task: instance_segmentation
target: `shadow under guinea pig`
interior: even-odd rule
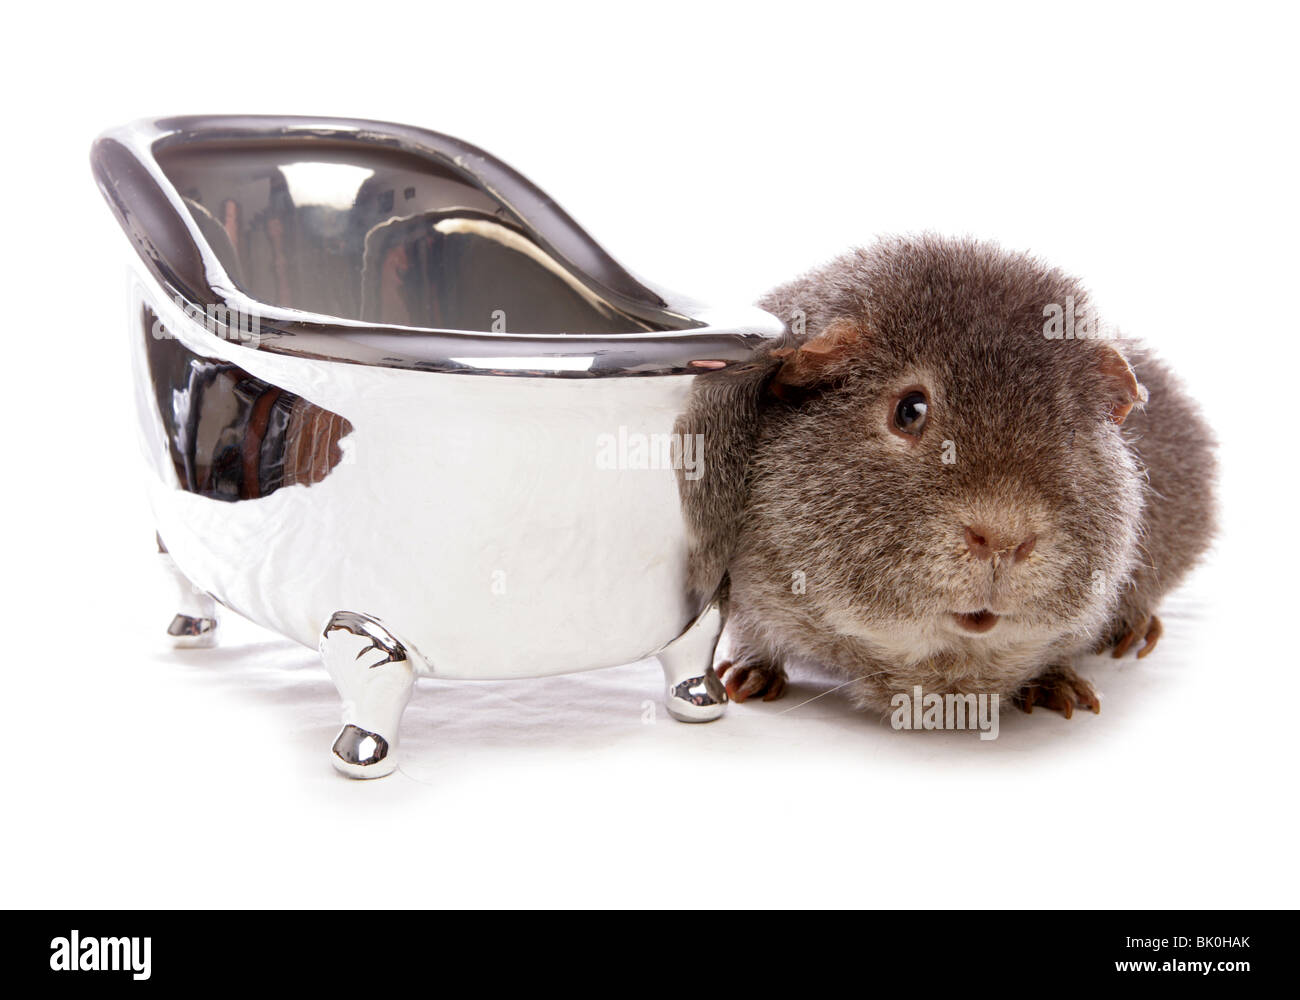
[[[1146,722],[1152,703],[1177,697],[1193,657],[1197,626],[1206,614],[1191,591],[1169,601],[1170,643],[1146,661],[1090,657],[1084,668],[1103,695],[1102,716],[1080,712],[1068,720],[1053,712],[1024,713],[1010,704],[1000,704],[997,739],[981,740],[977,731],[898,731],[886,717],[856,709],[847,698],[843,679],[813,667],[797,668],[782,699],[734,704],[714,726],[675,725],[659,702],[660,670],[653,661],[582,673],[505,681],[419,680],[407,713],[399,774],[432,787],[471,771],[480,776],[516,766],[523,760],[564,766],[595,754],[663,754],[663,767],[679,767],[680,752],[723,767],[728,760],[797,754],[812,759],[830,757],[873,765],[982,768],[1012,766],[1130,740]],[[264,639],[250,627],[251,638],[210,649],[168,653],[171,668],[227,697],[272,711],[306,759],[337,728],[338,706],[334,688],[313,652],[284,639]]]

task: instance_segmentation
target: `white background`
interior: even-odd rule
[[[0,717],[0,905],[16,906],[854,905],[1295,906],[1297,358],[1296,21],[1283,7],[1007,6],[779,6],[359,4],[84,5],[7,13],[4,138],[4,630]],[[221,649],[172,655],[162,637],[173,608],[155,576],[152,536],[129,406],[123,240],[91,180],[86,153],[97,131],[145,115],[229,112],[371,117],[420,124],[480,144],[527,173],[635,271],[699,297],[742,300],[879,233],[926,229],[994,238],[1085,276],[1108,319],[1155,344],[1180,370],[1221,436],[1224,527],[1213,558],[1165,608],[1166,636],[1152,658],[1088,665],[1105,702],[1101,715],[1006,714],[996,743],[954,734],[899,734],[847,707],[826,681],[800,677],[783,702],[737,706],[711,727],[643,722],[642,704],[661,688],[653,664],[511,684],[422,683],[406,716],[402,771],[380,782],[347,782],[326,761],[339,709],[315,654],[227,616]]]

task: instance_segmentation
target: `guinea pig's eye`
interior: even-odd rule
[[[920,434],[925,424],[928,410],[928,401],[925,393],[919,390],[913,390],[906,393],[898,400],[893,415],[893,425],[896,430],[905,434],[916,436]]]

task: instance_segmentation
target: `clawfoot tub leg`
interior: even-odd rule
[[[665,707],[674,718],[683,722],[708,722],[719,718],[725,711],[728,698],[724,687],[718,678],[712,665],[713,656],[724,623],[716,602],[682,635],[656,654],[665,673],[666,689]]]
[[[410,698],[416,673],[412,650],[372,616],[351,612],[336,612],[323,630],[319,646],[322,659],[343,701],[343,726],[332,747],[331,760],[336,769],[352,778],[372,778],[385,776],[395,769],[400,718]]]
[[[195,587],[176,565],[170,554],[164,550],[160,550],[158,558],[165,574],[173,583],[177,611],[167,629],[173,645],[178,648],[209,648],[216,645],[218,620],[215,601],[209,595]]]

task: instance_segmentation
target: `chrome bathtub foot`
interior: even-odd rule
[[[160,550],[158,558],[165,574],[171,580],[174,589],[177,611],[166,631],[175,648],[209,648],[216,645],[218,621],[215,600],[192,584],[176,565],[169,553]]]
[[[343,701],[343,726],[332,746],[331,761],[338,771],[352,778],[372,778],[386,776],[395,769],[400,718],[411,696],[416,672],[410,648],[390,632],[377,618],[353,612],[336,612],[323,630],[319,645],[321,657]]]
[[[666,686],[665,706],[672,717],[683,722],[709,722],[721,717],[725,711],[728,697],[712,666],[713,655],[724,623],[716,603],[709,607],[684,634],[660,651],[657,655],[665,674]]]

